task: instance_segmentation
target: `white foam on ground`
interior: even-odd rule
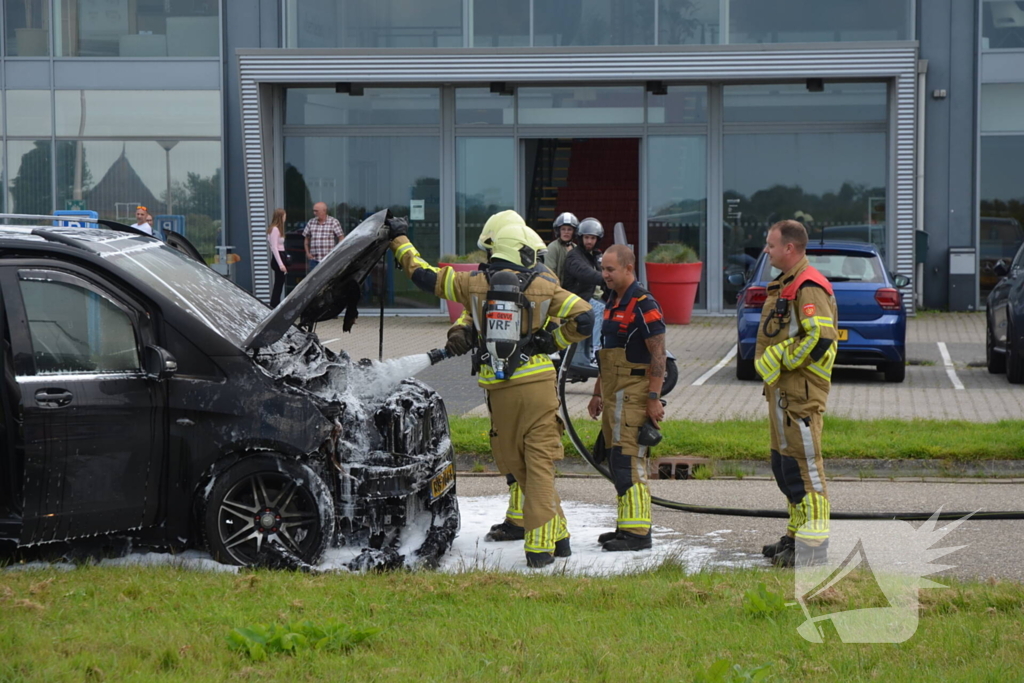
[[[540,570],[527,568],[523,542],[486,542],[484,538],[491,526],[504,518],[508,498],[501,496],[460,497],[461,529],[451,549],[442,559],[440,570],[444,572],[491,571],[537,572],[574,575],[607,576],[653,569],[670,560],[691,573],[707,569],[764,565],[761,555],[732,554],[731,559],[723,559],[713,546],[732,530],[713,531],[701,536],[680,537],[679,532],[657,525],[652,529],[653,549],[632,552],[605,552],[597,542],[598,535],[614,528],[616,511],[613,505],[598,505],[571,501],[563,502],[571,536],[572,557],[557,558],[554,564]],[[196,571],[237,572],[239,568],[217,562],[205,551],[189,550],[179,554],[148,552],[133,553],[121,558],[102,560],[98,566],[123,567],[171,566]],[[328,548],[318,568],[323,571],[348,571],[346,565],[363,550],[356,547]],[[55,569],[70,570],[73,564],[33,562],[29,564],[9,566],[6,571]],[[404,552],[412,551],[425,531],[421,529],[406,529],[402,532],[408,536],[400,549]]]

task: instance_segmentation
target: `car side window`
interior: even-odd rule
[[[137,339],[132,319],[127,309],[104,292],[79,277],[63,272],[39,270],[21,270],[18,277],[27,318],[36,374],[104,373],[141,372]]]

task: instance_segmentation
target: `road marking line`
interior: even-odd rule
[[[721,369],[730,363],[732,359],[736,356],[738,349],[738,345],[734,345],[722,360],[717,363],[716,365],[693,382],[691,386],[701,386]]]
[[[943,360],[947,375],[949,376],[951,382],[956,390],[964,390],[964,386],[959,379],[954,368],[954,365],[945,343],[943,342],[937,342],[938,347]]]
[[[335,338],[331,339],[321,342],[321,344],[326,346],[328,344],[338,341],[339,341],[343,338],[338,337],[340,338]]]

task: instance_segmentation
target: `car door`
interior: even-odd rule
[[[23,543],[63,539],[141,527],[154,523],[159,503],[158,488],[166,455],[166,386],[146,378],[142,370],[142,350],[152,332],[146,311],[99,277],[84,271],[47,266],[7,266],[2,274],[5,294],[16,291],[17,295],[6,299],[21,401],[25,454]]]
[[[991,320],[992,340],[997,347],[1005,348],[1007,331],[1009,301],[1011,293],[1015,286],[1024,283],[1024,246],[1021,246],[1010,266],[1010,271],[1007,276],[1000,279],[996,284],[989,296],[987,302],[989,310],[988,314]]]

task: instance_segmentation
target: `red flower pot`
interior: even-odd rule
[[[702,262],[684,264],[670,263],[645,263],[648,289],[661,306],[667,324],[690,324],[693,308],[702,273]]]
[[[439,267],[451,267],[457,272],[468,272],[477,270],[481,264],[473,263],[439,263]],[[462,305],[453,301],[446,301],[450,322],[453,323],[460,317],[464,309]]]

